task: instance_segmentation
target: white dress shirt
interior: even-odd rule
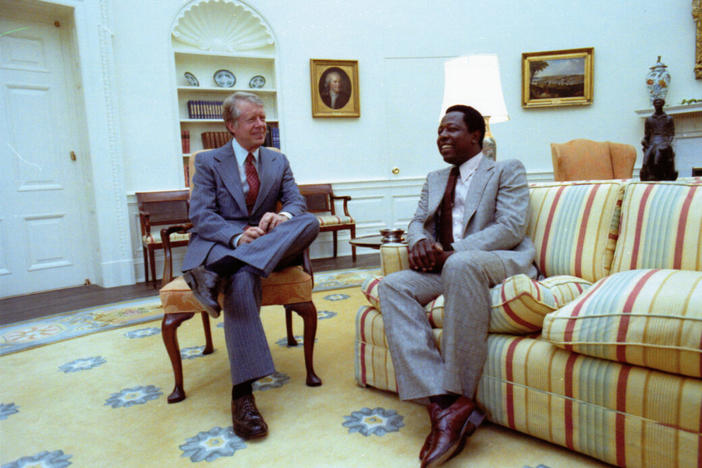
[[[463,236],[464,225],[463,227],[466,199],[472,178],[478,167],[483,156],[481,152],[459,166],[459,176],[456,183],[454,203],[452,211],[452,222],[453,238],[454,242],[461,240]]]

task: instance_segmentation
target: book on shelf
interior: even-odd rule
[[[193,119],[218,119],[222,117],[222,109],[223,101],[192,100],[187,100],[188,118]]]
[[[232,138],[228,131],[212,131],[210,132],[204,132],[201,134],[203,149],[207,149],[218,148],[226,144]]]
[[[185,187],[190,187],[190,183],[189,164],[189,158],[185,158],[183,159],[183,163],[184,179]]]
[[[276,126],[271,126],[270,125],[269,130],[271,137],[271,146],[275,147],[279,149],[281,148],[280,141],[280,137],[279,128]]]
[[[189,130],[183,129],[182,128],[181,133],[182,152],[186,154],[191,152],[190,151],[190,134]]]

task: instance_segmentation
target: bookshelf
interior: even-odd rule
[[[276,59],[276,45],[271,32],[263,18],[243,4],[232,1],[202,0],[183,8],[176,19],[172,31],[172,41],[175,69],[177,101],[185,184],[189,183],[187,170],[190,154],[204,148],[203,142],[221,141],[221,138],[211,138],[212,132],[227,132],[221,117],[221,101],[234,92],[243,91],[254,93],[262,99],[269,127],[279,128]],[[219,70],[231,71],[237,80],[231,87],[220,87],[215,81],[214,75]],[[252,88],[249,81],[258,76],[264,78],[265,84],[259,88]],[[197,78],[198,86],[194,86],[186,77],[186,72]],[[187,133],[188,143],[184,142]]]

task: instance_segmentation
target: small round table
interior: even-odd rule
[[[376,249],[380,249],[382,244],[382,240],[383,236],[379,234],[375,234],[371,235],[366,235],[357,237],[353,239],[349,240],[349,243],[357,247],[364,247]],[[404,244],[405,240],[403,235],[402,241]]]

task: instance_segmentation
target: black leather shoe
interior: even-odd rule
[[[233,400],[231,405],[232,411],[233,429],[236,435],[244,439],[260,438],[266,436],[268,432],[268,427],[256,406],[254,397],[251,393]]]
[[[215,273],[206,269],[203,265],[190,270],[184,274],[184,279],[192,291],[195,297],[213,318],[218,318],[220,315],[221,308],[217,301],[219,293],[220,277]]]

